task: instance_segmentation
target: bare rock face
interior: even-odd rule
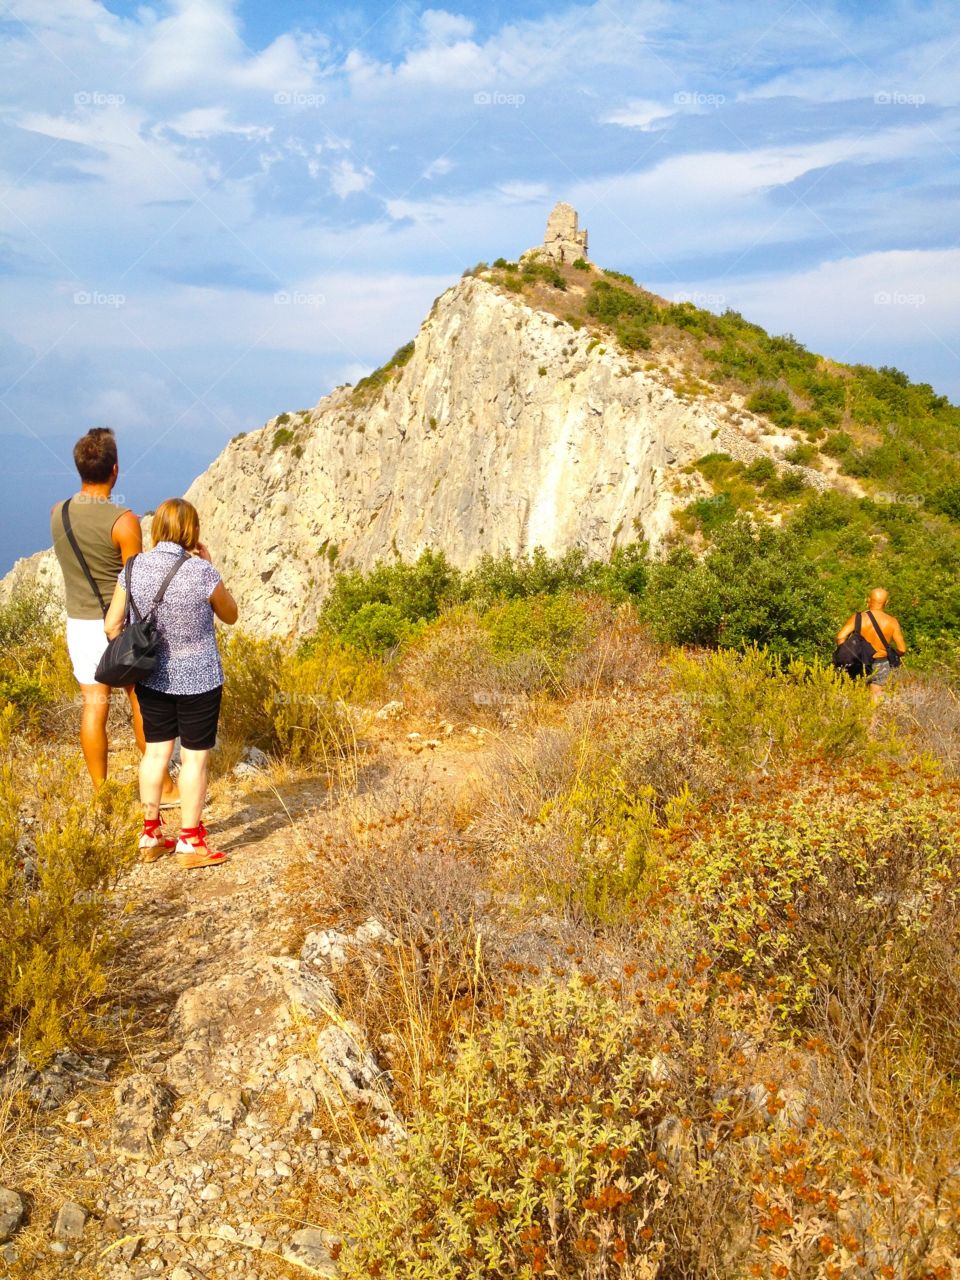
[[[465,277],[438,299],[415,340],[411,358],[378,389],[340,387],[301,415],[282,415],[259,430],[234,439],[186,493],[200,511],[203,538],[240,606],[242,628],[263,635],[310,631],[337,567],[369,568],[377,561],[439,548],[459,567],[470,568],[485,553],[529,553],[539,546],[555,556],[577,546],[597,559],[643,537],[656,547],[672,524],[672,508],[703,491],[702,481],[683,472],[690,461],[719,448],[745,460],[776,455],[774,447],[754,443],[725,419],[725,408],[708,400],[688,402],[628,356],[479,277]],[[51,551],[18,563],[0,586],[0,598],[34,578],[60,589],[60,574]],[[586,233],[576,227],[576,212],[561,204],[551,216],[547,243],[580,257],[586,250]],[[808,472],[810,483],[827,484],[819,472]]]
[[[427,548],[441,549],[460,567],[470,567],[485,553],[529,553],[539,545],[555,556],[577,545],[597,558],[644,536],[656,544],[669,527],[682,466],[718,446],[710,440],[721,427],[708,406],[686,403],[623,356],[603,349],[591,336],[505,295],[480,278],[466,278],[441,297],[419,332],[411,359],[377,399],[368,400],[348,388],[337,388],[308,415],[277,430],[275,423],[233,442],[187,492],[200,511],[205,540],[241,606],[244,626],[267,634],[311,629],[336,567],[347,563],[364,568],[396,554],[410,560]]]

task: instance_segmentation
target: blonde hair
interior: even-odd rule
[[[199,517],[196,508],[183,498],[171,498],[161,503],[154,513],[151,529],[151,536],[154,545],[162,541],[175,542],[188,551],[195,551],[199,544]]]

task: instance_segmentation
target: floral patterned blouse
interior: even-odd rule
[[[223,684],[223,671],[215,634],[213,610],[209,599],[221,579],[219,572],[208,562],[196,556],[189,556],[172,580],[156,613],[160,641],[156,667],[142,682],[146,687],[162,693],[188,695],[207,692]],[[131,571],[131,592],[137,608],[145,617],[163,580],[177,558],[186,554],[177,543],[161,541],[151,551],[137,555]],[[126,579],[121,571],[119,581],[123,585]]]

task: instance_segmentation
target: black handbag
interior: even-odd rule
[[[125,583],[127,606],[123,631],[110,641],[100,659],[95,674],[96,682],[114,687],[127,687],[141,680],[152,672],[156,665],[159,643],[159,636],[155,614],[173,578],[189,557],[185,552],[167,574],[155,596],[146,615],[141,614],[133,598],[131,587],[132,569],[136,556],[129,557],[125,566]]]
[[[858,612],[855,618],[854,630],[850,634],[835,650],[832,661],[834,667],[854,678],[862,678],[870,673],[874,659],[874,648],[861,633],[862,615]]]

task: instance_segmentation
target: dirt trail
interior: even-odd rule
[[[298,917],[298,900],[291,892],[290,870],[311,862],[322,837],[367,808],[386,810],[403,795],[428,803],[451,794],[484,766],[476,739],[450,737],[431,748],[386,736],[365,755],[354,786],[340,792],[318,777],[227,776],[214,782],[206,815],[212,842],[232,855],[228,865],[185,873],[169,857],[131,870],[120,899],[129,926],[116,977],[125,988],[129,1025],[128,1060],[115,1063],[109,1084],[76,1095],[59,1127],[58,1157],[63,1175],[90,1217],[76,1241],[51,1242],[49,1223],[35,1224],[22,1238],[9,1277],[69,1273],[99,1280],[138,1280],[167,1275],[173,1280],[212,1280],[239,1274],[254,1280],[305,1274],[294,1261],[322,1268],[327,1261],[321,1238],[300,1220],[305,1184],[323,1175],[333,1158],[323,1125],[321,1089],[333,1071],[345,1092],[374,1088],[380,1072],[329,1019],[336,997],[322,936],[313,933],[310,952],[299,947],[312,922]]]

